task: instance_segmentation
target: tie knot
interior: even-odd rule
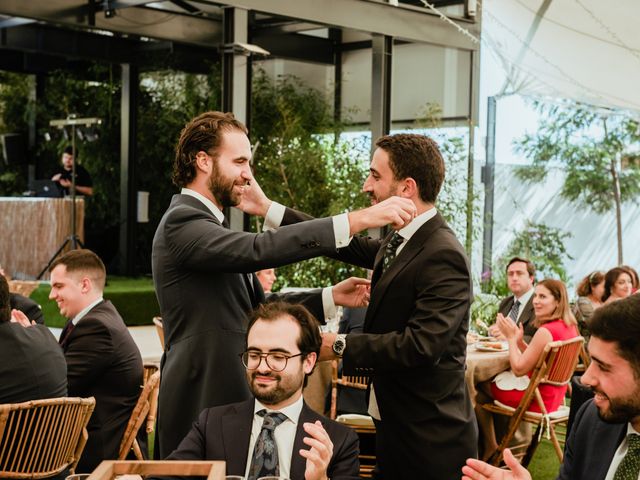
[[[518,307],[520,306],[520,302],[519,300],[515,300],[514,305],[514,307]]]
[[[262,428],[270,430],[273,430],[279,425],[287,419],[286,415],[280,412],[268,412],[263,409],[257,412],[257,414],[262,417],[264,417],[264,420]]]
[[[402,236],[396,231],[392,236],[389,242],[386,247],[387,251],[394,252],[403,241],[404,240]]]

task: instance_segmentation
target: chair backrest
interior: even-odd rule
[[[363,376],[338,376],[338,361],[333,359],[332,364],[331,398],[330,415],[330,419],[335,419],[337,414],[337,391],[338,385],[362,390],[366,390],[368,386],[369,377]]]
[[[159,381],[152,392],[149,400],[150,404],[149,411],[147,415],[147,424],[146,429],[147,433],[154,432],[157,410],[159,387]],[[146,385],[150,380],[153,374],[159,371],[159,365],[155,363],[144,363],[143,385]]]
[[[121,441],[118,458],[120,460],[124,460],[132,448],[138,431],[147,418],[154,404],[157,405],[155,397],[156,396],[160,378],[160,371],[155,371],[144,384],[136,405],[133,410]]]
[[[163,322],[161,317],[153,317],[153,322],[156,328],[157,333],[161,344],[164,351],[165,346],[164,337],[164,335]]]
[[[533,374],[532,379],[537,375],[539,376],[539,383],[560,386],[569,384],[573,375],[583,347],[584,341],[583,337],[578,336],[574,338],[562,341],[551,342],[546,345],[539,359]]]
[[[68,468],[74,470],[85,446],[88,436],[86,428],[95,406],[95,398],[61,398],[38,400],[15,404],[0,404],[0,479],[35,479],[46,478],[59,474]]]

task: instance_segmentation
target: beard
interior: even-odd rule
[[[293,396],[302,386],[304,378],[304,373],[300,371],[300,375],[289,375],[288,378],[283,379],[279,372],[260,373],[260,377],[269,377],[275,380],[275,384],[267,388],[262,387],[257,384],[256,377],[259,373],[255,370],[247,373],[249,387],[255,398],[265,405],[275,405]]]
[[[632,395],[625,397],[612,399],[601,392],[594,390],[594,393],[602,395],[606,397],[609,403],[609,407],[605,409],[598,408],[598,414],[600,419],[607,423],[626,423],[631,421],[636,418],[640,417],[640,388],[636,388],[636,390]]]
[[[241,194],[235,191],[236,181],[223,176],[218,167],[217,162],[214,162],[214,166],[208,181],[208,189],[222,207],[233,207],[238,205],[241,200]]]

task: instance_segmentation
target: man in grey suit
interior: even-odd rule
[[[152,262],[153,277],[165,330],[165,350],[162,361],[157,434],[159,457],[164,458],[175,449],[201,411],[205,408],[251,399],[251,394],[245,381],[242,365],[234,360],[244,347],[247,313],[264,301],[264,293],[253,272],[331,253],[348,242],[351,235],[364,229],[391,224],[402,226],[414,216],[415,207],[404,199],[394,198],[378,206],[338,216],[342,220],[327,218],[257,234],[232,231],[224,226],[223,208],[241,204],[246,187],[254,180],[250,165],[252,151],[245,126],[228,113],[208,112],[195,118],[185,126],[178,141],[172,181],[183,190],[174,196],[158,227],[153,241]],[[330,289],[297,296],[316,317],[324,318],[325,308],[329,314],[334,305],[358,306],[364,303],[366,281],[349,279]]]
[[[567,440],[564,459],[557,480],[573,480],[640,479],[640,296],[634,295],[626,299],[614,302],[596,310],[590,322],[591,336],[588,347],[592,362],[581,378],[582,383],[594,391],[594,398],[583,405],[576,416],[575,423]],[[462,471],[464,480],[531,480],[531,474],[517,462],[509,450],[505,450],[505,461],[511,472],[494,467],[475,459],[469,459]]]

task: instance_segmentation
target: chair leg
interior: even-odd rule
[[[140,447],[138,443],[137,439],[134,439],[132,446],[133,451],[135,456],[137,460],[144,460]]]
[[[539,444],[540,433],[540,429],[543,428],[541,422],[537,427],[534,433],[530,443],[526,451],[521,463],[525,468],[528,466]]]
[[[557,455],[560,462],[561,464],[563,461],[563,451],[560,445],[553,425],[551,425],[550,428],[551,440],[552,442]]]

